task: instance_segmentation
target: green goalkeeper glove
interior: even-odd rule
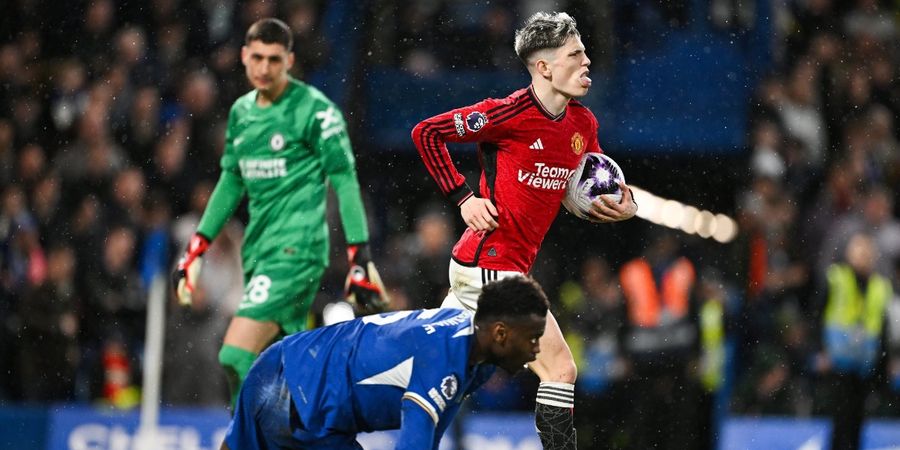
[[[184,306],[189,306],[192,302],[192,297],[196,287],[199,274],[202,263],[203,255],[209,247],[210,243],[209,239],[199,233],[195,233],[192,237],[185,253],[179,261],[177,266],[173,274],[173,285],[175,289],[176,296],[180,304]]]
[[[358,311],[364,314],[371,314],[384,311],[390,303],[386,291],[375,266],[371,259],[369,248],[366,243],[348,245],[347,251],[350,268],[345,284],[345,294],[348,301],[355,306]]]

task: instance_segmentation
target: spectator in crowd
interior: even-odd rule
[[[873,39],[880,42],[889,42],[897,36],[897,25],[896,20],[889,11],[886,11],[878,0],[857,0],[854,6],[844,18],[843,26],[845,31],[850,37],[858,39]]]
[[[36,183],[44,174],[47,164],[47,160],[45,152],[42,146],[37,144],[32,143],[21,148],[16,166],[16,171],[15,175],[18,184],[25,190],[26,194],[32,191]]]
[[[794,206],[795,198],[788,192],[784,192],[777,180],[767,177],[756,177],[738,201],[741,235],[736,246],[739,252],[738,271],[742,276],[738,281],[745,290],[744,301],[741,306],[744,321],[740,330],[744,337],[741,343],[741,350],[749,354],[754,350],[745,347],[773,335],[777,312],[784,304],[789,303],[796,307],[804,305],[804,288],[808,280],[808,270],[796,243],[791,240],[797,213]]]
[[[884,391],[884,404],[889,405],[885,408],[887,415],[896,416],[900,415],[900,258],[894,261],[893,276],[893,297],[887,307],[886,316],[885,345],[887,352],[886,376],[887,382]]]
[[[875,167],[879,172],[877,181],[889,186],[900,186],[900,143],[895,133],[895,113],[890,110],[888,106],[882,104],[878,104],[871,107],[865,120],[870,148],[869,147],[870,157]],[[882,98],[889,98],[885,94]]]
[[[579,279],[566,281],[560,289],[560,299],[566,313],[560,317],[569,344],[581,374],[581,382],[576,386],[580,401],[579,414],[576,418],[580,448],[613,448],[613,443],[622,439],[625,418],[622,409],[618,407],[624,399],[623,386],[629,369],[623,350],[622,339],[626,321],[626,311],[618,281],[608,262],[601,257],[590,257],[582,261]]]
[[[107,195],[109,199],[108,217],[111,222],[126,225],[135,231],[144,223],[145,217],[143,203],[147,189],[144,175],[142,171],[135,167],[128,167],[114,175]]]
[[[181,119],[173,119],[168,125],[167,134],[156,141],[149,167],[144,168],[149,174],[148,179],[151,184],[161,190],[172,205],[176,215],[185,211],[188,206],[188,196],[195,185],[199,184],[197,180],[197,161],[190,152],[191,140],[187,124]]]
[[[867,188],[855,209],[851,212],[832,224],[825,233],[825,239],[820,250],[816,268],[823,280],[830,265],[838,261],[842,252],[843,248],[853,235],[859,233],[865,233],[873,239],[878,252],[874,259],[875,271],[884,276],[892,273],[893,262],[900,257],[900,224],[894,214],[893,208],[894,202],[894,193],[885,186],[875,185]]]
[[[780,129],[776,123],[770,120],[762,120],[754,125],[751,137],[752,154],[751,159],[751,170],[754,176],[759,177],[771,177],[779,180],[784,178],[786,170],[786,165],[781,147],[783,140]]]
[[[627,313],[624,351],[632,368],[629,391],[633,404],[626,421],[630,425],[633,448],[685,449],[697,447],[696,422],[696,407],[693,402],[699,392],[694,367],[698,341],[695,292],[696,272],[694,264],[682,254],[680,242],[672,233],[664,231],[647,247],[644,254],[627,262],[620,270],[619,276]]]
[[[810,330],[805,319],[795,304],[783,304],[773,315],[773,334],[768,336],[760,336],[758,343],[750,347],[740,355],[745,359],[731,402],[735,413],[757,416],[761,415],[806,416],[812,412],[812,392],[810,377],[811,365]]]
[[[798,224],[798,233],[804,254],[802,258],[810,268],[814,268],[819,257],[818,251],[826,238],[826,234],[829,227],[849,213],[860,200],[860,191],[856,181],[860,179],[860,174],[852,170],[852,166],[843,159],[834,162],[828,169],[823,185],[815,194],[815,198],[800,214]]]
[[[158,87],[151,85],[147,85],[136,88],[133,99],[121,126],[116,131],[116,138],[118,142],[124,142],[127,146],[129,157],[132,162],[146,171],[150,170],[154,144],[163,134],[162,129],[161,94]]]
[[[439,57],[433,49],[443,47],[439,43],[444,34],[443,27],[439,26],[441,14],[440,4],[436,2],[410,2],[402,7],[397,16],[398,21],[394,38],[393,52],[385,51],[385,58],[409,72],[423,77],[434,76],[436,71],[442,69],[442,63]]]
[[[415,229],[413,233],[400,238],[394,247],[399,251],[390,255],[394,261],[386,267],[384,276],[396,280],[396,284],[401,285],[412,302],[405,309],[437,308],[447,292],[446,271],[442,265],[450,256],[452,248],[452,223],[446,215],[437,210],[427,211],[417,216],[414,222]]]
[[[108,89],[96,83],[91,91],[91,99],[88,108],[80,118],[77,137],[71,144],[61,149],[54,157],[53,168],[58,171],[67,189],[71,188],[71,193],[105,195],[107,185],[115,174],[128,166],[126,155],[122,148],[112,141],[107,115],[109,104],[107,98],[109,94]]]
[[[722,405],[722,394],[728,378],[726,369],[729,355],[728,346],[729,335],[733,333],[729,326],[732,320],[729,314],[729,291],[719,270],[708,266],[700,273],[698,287],[698,352],[697,377],[701,387],[698,397],[695,449],[713,449],[716,441],[718,427],[723,410]]]
[[[831,395],[827,397],[830,401],[826,407],[832,418],[832,433],[831,448],[835,450],[854,450],[859,448],[867,397],[882,356],[884,325],[888,303],[893,297],[891,283],[885,276],[877,272],[878,249],[875,240],[869,234],[857,233],[851,236],[846,246],[844,261],[830,265],[827,275],[828,281],[827,295],[822,316],[822,352],[817,363],[817,369],[825,375],[823,379],[824,387]]]
[[[22,390],[22,399],[29,402],[60,402],[73,400],[75,392],[75,375],[80,356],[77,338],[79,327],[77,312],[80,306],[80,300],[77,295],[74,279],[76,261],[74,249],[64,244],[51,247],[48,253],[48,267],[46,279],[26,291],[19,305],[19,314],[22,320],[20,344],[18,348],[20,385]]]
[[[45,275],[46,265],[44,253],[39,240],[37,225],[33,216],[28,209],[27,200],[21,188],[16,185],[11,185],[5,189],[0,206],[0,250],[2,269],[2,277],[0,281],[6,290],[17,296],[30,286],[41,283]]]
[[[63,215],[64,206],[62,202],[61,181],[55,173],[46,173],[37,183],[31,191],[30,203],[38,228],[38,233],[42,242],[63,239],[69,227]]]
[[[194,172],[206,167],[217,167],[219,153],[222,149],[216,146],[221,138],[218,134],[213,134],[217,131],[215,124],[226,116],[218,109],[219,95],[217,83],[211,74],[204,70],[189,72],[182,81],[179,96],[179,102],[182,112],[178,125],[184,125],[188,128],[183,131],[187,134],[182,137],[184,146],[189,144],[187,158],[192,161]]]
[[[137,237],[134,230],[127,226],[117,225],[106,233],[100,258],[95,270],[85,274],[85,296],[83,314],[79,321],[82,325],[82,345],[86,346],[85,376],[89,377],[89,397],[93,399],[102,398],[114,405],[126,407],[133,406],[132,381],[124,382],[123,378],[130,379],[139,372],[138,355],[142,349],[144,337],[144,325],[146,298],[140,276],[135,267],[135,256]]]
[[[786,84],[785,96],[781,100],[779,107],[780,118],[788,135],[796,138],[804,144],[805,153],[804,158],[805,163],[814,167],[821,167],[825,162],[827,142],[825,119],[819,103],[818,93],[816,89],[818,77],[814,61],[806,59],[794,66],[789,74]]]
[[[0,118],[0,185],[6,186],[13,180],[14,163],[16,155],[15,142],[15,128],[12,122],[6,119]],[[2,100],[0,100],[0,105],[2,105]]]
[[[87,4],[82,21],[82,27],[78,36],[78,44],[75,48],[75,53],[81,61],[86,62],[92,71],[96,72],[109,65],[110,61],[110,56],[108,52],[109,46],[115,32],[117,7],[112,0],[100,0]]]
[[[51,117],[52,128],[57,142],[49,141],[55,144],[60,140],[70,138],[79,118],[84,112],[89,100],[87,89],[88,76],[87,69],[78,58],[69,58],[58,64],[48,111]],[[100,5],[105,2],[95,2]]]
[[[303,79],[326,62],[325,58],[328,53],[330,44],[321,32],[319,5],[313,0],[291,0],[286,2],[284,6],[286,21],[294,33],[294,42],[304,42],[304,48],[302,52],[298,52],[295,60],[295,64],[292,70],[292,75],[299,79]]]

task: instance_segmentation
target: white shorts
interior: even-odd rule
[[[449,274],[450,288],[448,293],[441,305],[442,308],[458,308],[473,311],[477,310],[477,302],[483,286],[490,282],[514,276],[523,276],[523,273],[516,271],[502,271],[464,266],[451,259],[449,266]]]

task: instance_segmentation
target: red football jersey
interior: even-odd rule
[[[479,159],[482,170],[479,184],[481,197],[490,199],[499,210],[498,227],[490,232],[474,232],[468,227],[453,249],[453,257],[460,264],[495,270],[518,271],[526,273],[530,270],[543,239],[556,216],[565,193],[568,178],[578,166],[583,152],[601,152],[597,137],[598,123],[592,112],[576,101],[570,101],[565,111],[555,117],[545,110],[530,87],[515,92],[503,99],[488,99],[473,105],[446,112],[419,123],[412,132],[412,137],[429,172],[445,195],[458,204],[473,195],[464,178],[455,167],[447,150],[445,142],[477,142]]]

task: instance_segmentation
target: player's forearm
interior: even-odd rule
[[[367,242],[369,238],[366,215],[360,192],[360,187],[355,173],[352,169],[347,171],[328,175],[337,196],[340,214],[346,240],[349,244]]]
[[[198,227],[198,232],[212,241],[219,233],[224,225],[233,214],[244,194],[244,186],[240,177],[233,173],[228,171],[223,171],[211,196]]]
[[[439,124],[447,120],[441,117],[446,114],[420,122],[412,131],[412,139],[429,173],[437,183],[442,193],[457,205],[467,198],[472,195],[472,191],[465,182],[465,177],[460,174],[453,163],[446,145],[447,138],[446,131]]]
[[[400,435],[395,450],[412,450],[431,449],[435,440],[435,426],[434,419],[420,407],[416,405],[410,405],[408,408],[405,404],[402,413]]]

